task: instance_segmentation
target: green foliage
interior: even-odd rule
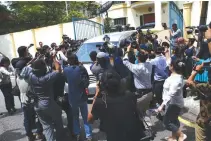
[[[108,17],[109,18],[105,18],[104,21],[104,25],[105,33],[110,33],[111,31],[111,24],[110,24],[112,19]]]
[[[13,20],[8,21],[4,21],[4,23],[0,25],[0,34],[4,34],[10,32],[12,32],[34,28],[42,27],[67,22],[71,22],[72,17],[87,18],[88,18],[85,14],[84,16],[84,11],[87,11],[94,14],[97,8],[98,7],[94,1],[79,2],[75,1],[71,1],[67,2],[68,4],[67,10],[66,12],[66,5],[65,1],[9,1],[8,3],[7,1],[8,9],[0,4],[0,12],[3,11],[7,13],[13,17]],[[67,13],[68,10],[68,16]]]

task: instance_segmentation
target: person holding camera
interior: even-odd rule
[[[65,57],[66,51],[66,46],[63,44],[59,46],[59,49],[56,55],[57,60],[58,60],[62,67],[63,68],[64,61],[65,62],[69,61],[68,60],[66,56]]]
[[[141,114],[146,110],[149,108],[149,103],[151,102],[153,94],[152,93],[152,71],[153,67],[152,67],[151,63],[145,61],[148,59],[148,55],[145,52],[141,51],[137,55],[139,63],[137,64],[132,64],[128,59],[128,53],[131,49],[131,45],[129,45],[127,49],[127,51],[123,60],[123,64],[132,72],[134,79],[134,83],[136,90],[137,102],[137,106],[139,110],[140,115]]]
[[[31,62],[32,58],[28,56],[28,49],[26,46],[22,46],[18,48],[18,50],[19,58],[16,58],[12,59],[12,64],[16,71],[17,79],[16,79],[18,87],[20,91],[20,99],[22,107],[24,118],[24,125],[26,133],[27,138],[28,136],[28,141],[33,141],[36,139],[40,139],[44,140],[43,129],[41,124],[39,120],[36,122],[35,122],[36,118],[36,114],[34,108],[33,103],[28,96],[29,90],[29,85],[27,81],[23,79],[20,75],[24,67],[25,67]],[[36,129],[37,129],[36,133],[37,133],[35,137],[32,132],[32,131],[34,124],[36,124]]]
[[[165,126],[166,129],[172,132],[172,136],[167,138],[168,141],[176,141],[178,137],[179,139],[179,141],[183,141],[188,137],[183,133],[181,132],[180,127],[180,123],[178,119],[178,115],[179,116],[181,111],[184,106],[183,92],[183,88],[185,84],[183,77],[183,75],[185,68],[185,64],[183,60],[179,58],[175,59],[177,60],[172,60],[170,67],[171,74],[165,81],[163,87],[163,95],[162,97],[163,101],[156,111],[158,112],[162,112],[165,106],[165,114],[163,118],[163,122]]]
[[[113,70],[106,70],[102,75],[101,80],[99,85],[100,93],[94,100],[93,105],[91,111],[88,116],[88,121],[91,122],[99,118],[101,122],[102,120],[104,132],[106,133],[107,139],[109,141],[138,141],[144,136],[143,133],[143,127],[141,127],[141,122],[138,115],[136,105],[136,96],[132,93],[128,91],[121,92],[121,78],[118,73]]]
[[[197,126],[195,129],[195,140],[198,141],[210,141],[211,139],[210,130],[211,132],[211,113],[210,109],[211,101],[211,86],[210,75],[209,77],[209,81],[206,83],[196,83],[194,80],[194,79],[198,73],[200,73],[205,68],[205,64],[203,62],[201,65],[197,65],[192,72],[191,76],[188,79],[187,83],[190,87],[192,91],[192,94],[196,94],[200,99],[200,111],[196,120]],[[209,69],[209,73],[211,73],[210,67]]]
[[[172,30],[169,31],[171,39],[172,47],[173,51],[174,49],[178,44],[177,43],[177,39],[180,37],[182,37],[182,34],[180,28],[179,30],[176,23],[175,23],[173,24],[172,25]]]
[[[44,130],[44,134],[47,141],[61,140],[65,140],[63,124],[61,116],[62,112],[60,108],[57,104],[54,99],[53,86],[54,83],[57,79],[60,72],[61,74],[61,68],[59,64],[56,60],[54,56],[53,59],[56,70],[52,72],[48,72],[47,66],[45,61],[43,59],[39,59],[33,62],[31,67],[25,67],[23,71],[21,72],[20,76],[26,80],[29,84],[29,88],[30,93],[28,95],[31,97],[34,102],[34,108],[42,125]],[[54,130],[55,128],[56,132],[55,134]]]

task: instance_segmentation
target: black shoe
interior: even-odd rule
[[[13,115],[14,113],[11,109],[9,112],[8,110],[8,115]]]
[[[74,135],[73,138],[74,141],[80,141],[80,135]]]
[[[18,110],[16,108],[12,108],[12,110],[14,113]]]

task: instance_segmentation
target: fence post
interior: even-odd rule
[[[34,50],[36,54],[37,50],[36,47],[37,49],[37,45],[36,38],[35,29],[31,29],[33,41],[34,45]]]
[[[73,25],[74,33],[74,37],[76,41],[76,35],[75,22],[75,18],[72,18]]]
[[[60,40],[61,38],[60,42],[64,41],[63,40],[62,37],[64,33],[63,30],[63,24],[59,24],[60,32]]]
[[[10,36],[12,41],[13,53],[14,56],[17,57],[17,53],[16,49],[15,42],[14,38],[13,33],[10,33]]]

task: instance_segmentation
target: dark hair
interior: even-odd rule
[[[191,45],[193,45],[195,41],[195,39],[193,38],[189,38],[189,41]]]
[[[146,62],[146,61],[148,58],[148,56],[145,52],[141,51],[140,51],[137,56],[139,61],[142,62]]]
[[[108,92],[108,95],[111,96],[115,96],[119,95],[119,91],[121,79],[120,75],[115,71],[111,69],[106,70],[103,74],[102,73],[100,84],[100,88],[101,88],[107,92]]]
[[[4,66],[4,64],[8,63],[10,66],[10,59],[7,57],[3,57],[0,62],[0,66]]]
[[[36,60],[36,61],[32,63],[32,68],[33,70],[32,71],[35,76],[39,77],[43,76],[47,73],[47,69],[45,61],[43,59],[40,59]]]
[[[97,56],[97,52],[96,51],[92,51],[89,55],[91,59],[93,62],[96,61],[97,57],[95,56]]]
[[[175,23],[173,23],[172,26],[175,26],[177,29],[177,24]]]
[[[156,54],[160,54],[164,51],[163,48],[164,47],[157,47],[155,51]]]
[[[170,45],[168,45],[170,44],[166,42],[162,42],[162,46],[167,46],[168,49]]]
[[[175,58],[177,59],[173,60],[172,59],[171,66],[173,66],[174,71],[179,74],[184,75],[185,71],[185,62],[183,58]]]
[[[27,48],[26,46],[20,46],[17,51],[19,55],[19,57],[25,57],[25,55]]]
[[[175,56],[179,58],[182,58],[184,53],[184,49],[183,49],[180,47],[176,47],[174,51]]]
[[[74,54],[69,52],[67,55],[68,61],[69,64],[72,65],[79,65],[79,63],[77,55]]]
[[[211,21],[209,24],[209,28],[211,28]]]
[[[63,44],[59,46],[59,49],[62,49],[67,47]]]

